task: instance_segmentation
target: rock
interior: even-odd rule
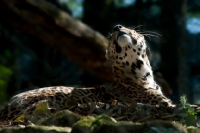
[[[156,133],[161,133],[159,132],[164,133],[187,133],[187,130],[186,129],[182,124],[176,123],[172,121],[167,121],[155,120],[153,121],[147,122],[143,125],[149,130],[147,131],[156,131]]]
[[[73,124],[82,119],[86,117],[86,118],[91,117],[91,119],[95,119],[91,116],[86,116],[84,117],[74,113],[68,110],[62,110],[64,111],[60,111],[56,113],[48,118],[44,120],[40,123],[37,124],[46,125],[46,126],[49,125],[60,126],[64,127],[67,126],[71,127]]]
[[[116,120],[113,118],[106,115],[100,115],[95,118],[97,119],[93,119],[88,117],[83,119],[79,121],[73,125],[73,129],[71,133],[75,133],[79,132],[84,133],[93,133],[93,129],[97,126],[101,126],[97,124],[99,123],[97,122],[103,121],[108,124],[111,123],[116,123]]]
[[[196,127],[192,126],[191,126],[187,127],[187,129],[188,133],[200,133],[200,129]]]
[[[91,128],[93,124],[95,121],[95,119],[90,119],[87,118],[83,119],[74,124],[72,128],[73,130],[72,129],[71,133],[92,133],[92,128]]]
[[[18,127],[12,126],[14,127],[6,127],[1,129],[0,132],[1,133],[69,133],[71,132],[71,128],[69,127],[60,127],[50,126],[52,127],[48,126],[42,126],[36,125],[38,126],[30,126],[22,127]]]
[[[0,131],[0,133],[35,133],[37,132],[44,133],[48,132],[53,133],[102,133],[133,133],[131,132],[138,133],[171,133],[199,133],[200,131],[198,128],[192,127],[188,127],[187,129],[182,125],[181,124],[170,121],[154,120],[146,122],[139,123],[135,123],[131,121],[117,121],[113,118],[109,116],[105,115],[98,115],[94,117],[92,116],[81,116],[72,112],[67,110],[63,110],[58,112],[47,118],[45,118],[35,124],[39,124],[37,125],[22,125],[6,127],[2,127]]]
[[[187,133],[187,130],[180,124],[172,122],[161,121],[159,120],[143,123],[136,123],[125,121],[121,121],[116,123],[105,119],[103,118],[104,119],[99,118],[101,119],[92,120],[84,119],[79,121],[73,125],[71,133],[75,133],[79,132],[84,133],[123,133],[133,133],[131,132],[138,133],[148,132],[157,133]]]

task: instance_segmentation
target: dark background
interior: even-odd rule
[[[186,94],[190,103],[199,103],[200,97],[200,14],[200,0],[115,0],[101,0],[97,1],[93,0],[46,0],[59,8],[65,11],[73,17],[80,20],[84,23],[105,36],[108,36],[111,31],[113,26],[117,24],[121,24],[127,27],[138,27],[135,29],[148,34],[154,34],[149,32],[155,32],[160,34],[160,37],[154,37],[150,35],[150,39],[145,37],[151,52],[150,57],[152,67],[155,72],[160,72],[169,85],[173,92],[169,97],[176,103],[178,103],[180,96]],[[110,82],[92,74],[81,67],[76,65],[65,56],[55,49],[47,45],[39,39],[15,28],[6,23],[2,18],[5,18],[6,14],[1,13],[0,20],[0,97],[1,105],[4,105],[9,99],[13,95],[23,91],[42,87],[59,85],[70,86],[91,86],[104,84]]]

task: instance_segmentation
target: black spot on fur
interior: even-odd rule
[[[143,61],[137,59],[136,61],[136,65],[133,61],[131,67],[131,71],[135,76],[136,74],[135,70],[136,68],[140,69],[143,64]]]
[[[136,52],[136,49],[133,49],[134,52]]]
[[[143,101],[139,99],[138,101],[137,99],[138,103],[141,103]]]
[[[140,78],[145,81],[146,80],[148,79],[146,77],[142,77],[144,78]]]
[[[120,70],[120,69],[114,66],[113,68],[116,70]]]
[[[136,62],[137,68],[140,69],[143,64],[143,61],[137,59]]]
[[[156,87],[157,91],[159,88],[158,84]]]
[[[158,98],[159,101],[163,100],[161,99],[163,98]]]
[[[149,103],[149,101],[144,99],[143,102],[145,103]]]
[[[151,103],[154,104],[155,104],[155,100],[152,100]]]
[[[137,40],[131,37],[133,44],[137,44]]]
[[[150,74],[148,71],[145,76],[147,77],[151,75]]]
[[[122,49],[115,40],[113,43],[114,45],[115,43],[116,52],[119,53],[120,53]]]
[[[120,64],[120,62],[116,61],[117,64]]]
[[[138,51],[141,51],[141,48],[138,48]]]
[[[56,97],[57,102],[58,101],[62,101],[62,98],[60,97]]]
[[[150,74],[148,71],[143,77],[142,80],[147,80],[147,77],[151,75]]]
[[[121,60],[124,58],[120,57],[118,58]]]
[[[125,56],[126,58],[127,54],[125,51]]]
[[[126,65],[129,66],[129,62],[127,61],[126,60]]]
[[[118,56],[116,56],[116,59],[118,59]]]
[[[11,107],[10,110],[12,112],[16,110],[18,108],[14,107]]]
[[[158,104],[158,100],[157,102],[155,99],[154,104]]]
[[[168,106],[168,104],[169,103],[165,102],[160,103],[165,106]]]
[[[137,54],[140,55],[139,51]]]
[[[144,58],[144,54],[143,53],[142,58]]]
[[[136,74],[135,70],[136,68],[136,64],[133,62],[131,66],[131,71],[135,76]]]

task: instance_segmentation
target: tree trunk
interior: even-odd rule
[[[189,91],[189,85],[190,87],[189,78],[189,69],[185,61],[186,54],[185,43],[185,36],[186,32],[185,26],[186,4],[186,0],[167,0],[169,1],[162,0],[161,6],[162,10],[161,17],[161,27],[163,34],[162,50],[161,51],[162,59],[163,63],[162,66],[164,77],[168,80],[170,84],[173,89],[174,95],[173,100],[178,102],[180,97],[180,95],[186,94],[190,94]],[[191,102],[192,97],[189,95],[187,96],[190,102]]]

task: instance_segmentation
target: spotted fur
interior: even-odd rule
[[[168,99],[163,95],[159,86],[155,83],[152,71],[146,51],[147,46],[146,45],[143,35],[139,34],[135,31],[131,29],[126,28],[120,25],[114,26],[113,32],[110,36],[108,47],[106,51],[106,57],[110,63],[112,67],[113,76],[113,80],[112,87],[110,88],[103,86],[95,88],[80,88],[57,86],[59,87],[47,87],[33,90],[21,93],[11,98],[11,99],[4,109],[1,110],[0,115],[0,125],[7,123],[13,122],[17,118],[22,115],[31,115],[37,106],[38,105],[44,102],[48,104],[50,109],[57,111],[69,108],[65,104],[70,101],[81,104],[86,104],[99,102],[110,103],[115,100],[125,105],[130,105],[131,102],[147,103],[149,104],[169,106],[168,107],[174,106],[169,99]]]
[[[110,35],[108,47],[106,51],[106,58],[110,63],[112,67],[113,75],[113,79],[112,90],[113,94],[118,96],[119,99],[123,99],[128,105],[131,101],[136,102],[153,104],[169,106],[174,106],[169,99],[164,96],[158,84],[154,80],[153,74],[146,51],[147,47],[144,36],[138,33],[134,30],[124,27],[120,25],[116,25],[113,30],[113,33]]]

